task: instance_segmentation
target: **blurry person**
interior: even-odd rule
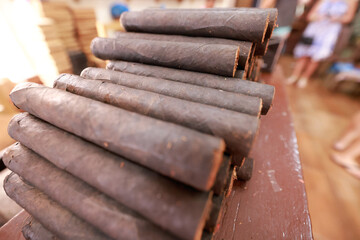
[[[216,0],[206,0],[205,8],[214,8]]]
[[[348,172],[360,180],[360,112],[355,114],[349,127],[342,137],[337,141],[335,142],[333,147],[336,151],[333,152],[331,156],[334,162],[345,168]]]
[[[294,70],[291,76],[287,80],[288,85],[297,82],[297,87],[305,88],[310,78],[317,69],[319,65],[320,61],[324,60],[332,55],[334,49],[343,24],[347,24],[351,23],[355,15],[358,1],[356,0],[320,0],[313,8],[310,12],[307,19],[310,23],[305,30],[300,41],[294,50],[294,56],[298,59]]]
[[[274,8],[276,6],[277,0],[262,0],[260,3],[260,8]]]

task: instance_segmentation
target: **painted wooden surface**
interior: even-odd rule
[[[3,240],[25,240],[25,239],[22,234],[21,230],[28,216],[29,216],[28,213],[23,210],[13,218],[3,226],[0,229],[0,239]]]

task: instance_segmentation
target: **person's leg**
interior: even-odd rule
[[[302,88],[306,87],[308,82],[310,78],[315,72],[317,70],[320,63],[321,62],[317,61],[311,60],[307,66],[307,67],[305,71],[301,76],[299,81],[298,82],[297,86],[301,88]]]
[[[333,148],[339,151],[342,151],[349,147],[351,143],[355,141],[356,138],[360,138],[360,112],[357,112],[352,119],[352,120],[348,128],[340,139],[334,143]]]
[[[292,74],[287,80],[287,81],[288,84],[292,84],[296,82],[302,73],[305,68],[308,64],[310,60],[308,57],[300,57],[296,62],[296,64]]]
[[[331,156],[335,163],[339,164],[340,165],[346,169],[349,173],[356,177],[360,179],[360,164],[358,160],[360,157],[360,138],[358,138],[346,151],[340,152],[333,152]]]

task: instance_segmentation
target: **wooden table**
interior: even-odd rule
[[[302,171],[298,150],[297,141],[285,91],[280,71],[276,71],[272,76],[268,75],[262,76],[268,83],[276,86],[276,94],[273,107],[267,115],[262,117],[259,136],[256,141],[251,156],[256,160],[252,179],[247,182],[236,182],[231,193],[225,204],[225,209],[220,227],[215,236],[215,240],[266,239],[305,239],[313,239],[311,225]],[[0,239],[23,240],[20,225],[28,214],[23,212],[0,229]]]
[[[301,165],[299,157],[297,141],[283,83],[281,72],[278,68],[272,75],[262,75],[266,83],[276,86],[276,92],[273,107],[266,116],[262,116],[259,135],[256,140],[250,156],[254,159],[254,167],[252,179],[247,182],[236,182],[231,194],[225,203],[225,208],[220,228],[215,235],[215,240],[266,239],[313,239],[310,218]]]

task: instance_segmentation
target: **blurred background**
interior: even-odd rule
[[[315,239],[360,239],[360,71],[360,12],[357,0],[215,0],[129,0],[125,1],[103,0],[0,0],[0,149],[4,149],[14,141],[7,135],[7,125],[12,116],[19,111],[11,104],[8,94],[17,83],[28,81],[40,83],[51,86],[59,73],[70,73],[79,74],[81,70],[89,66],[105,67],[105,62],[93,56],[90,51],[91,40],[97,36],[112,37],[116,31],[123,31],[118,21],[122,12],[141,10],[147,8],[264,7],[277,7],[279,11],[278,25],[269,44],[268,51],[263,60],[262,67],[264,74],[272,74],[275,80],[287,85],[288,100],[293,117],[303,169]],[[0,225],[4,224],[21,209],[9,200],[0,188]],[[4,169],[0,174],[0,182],[8,174]],[[318,41],[312,36],[320,33],[324,37]],[[5,168],[1,165],[0,170]]]

